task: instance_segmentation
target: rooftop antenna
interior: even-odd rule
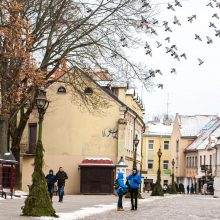
[[[167,118],[169,114],[169,104],[170,106],[169,97],[169,93],[167,93],[167,97],[166,108],[167,108],[166,110]]]

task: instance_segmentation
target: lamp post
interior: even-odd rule
[[[157,178],[156,183],[153,189],[151,196],[164,196],[164,194],[161,184],[161,173],[160,166],[161,158],[162,154],[161,149],[160,147],[157,153],[158,159],[158,165]]]
[[[136,159],[137,161],[137,147],[139,143],[140,139],[139,141],[138,136],[136,133],[135,139],[133,141],[134,147],[134,151],[133,164],[133,168],[136,168],[137,164]]]
[[[172,183],[170,193],[173,194],[177,194],[176,188],[174,180],[174,169],[175,161],[173,158],[172,163]]]
[[[49,195],[47,185],[45,178],[45,176],[42,169],[43,167],[43,153],[44,151],[42,141],[42,125],[45,112],[49,105],[49,102],[46,97],[46,92],[41,90],[38,90],[38,95],[36,99],[35,100],[35,104],[37,108],[39,115],[39,125],[37,145],[36,147],[34,163],[34,171],[32,175],[32,184],[29,189],[29,194],[25,201],[25,204],[22,211],[24,216],[52,216],[56,217],[57,216],[54,209],[52,205],[52,202]]]

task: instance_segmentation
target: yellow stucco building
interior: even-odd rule
[[[163,121],[165,122],[150,122],[146,124],[146,130],[144,134],[143,135],[143,164],[142,171],[144,178],[144,184],[145,190],[149,184],[152,186],[152,184],[156,182],[157,176],[158,164],[158,157],[157,153],[160,148],[162,153],[161,160],[161,164],[160,162],[161,168],[161,185],[167,185],[171,183],[171,172],[172,166],[171,164],[172,158],[171,158],[170,139],[172,131],[172,123],[167,121]]]
[[[89,95],[91,100],[97,99],[97,93],[108,102],[108,107],[93,113],[89,112],[73,99],[72,88],[61,82],[57,82],[48,87],[47,92],[47,97],[50,101],[50,104],[45,115],[43,125],[43,144],[45,149],[44,160],[44,169],[45,175],[51,168],[56,172],[61,165],[67,173],[69,178],[66,182],[66,193],[72,194],[79,193],[111,193],[113,188],[112,186],[114,177],[114,166],[122,156],[128,166],[127,175],[131,170],[133,161],[134,147],[133,141],[136,134],[140,141],[137,147],[137,164],[140,169],[141,159],[142,134],[144,130],[143,114],[144,110],[143,105],[133,90],[129,89],[124,85],[107,87],[99,84],[87,76],[83,76],[86,82],[82,85],[82,91],[91,91],[84,96]],[[21,157],[22,165],[22,189],[27,191],[27,185],[31,185],[31,175],[33,171],[33,163],[37,132],[38,113],[35,109],[30,119],[23,136],[22,143],[22,153]],[[101,186],[97,190],[97,186]]]

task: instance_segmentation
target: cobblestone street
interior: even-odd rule
[[[130,211],[130,203],[129,199],[124,199],[124,212],[116,212],[116,204],[117,198],[112,195],[94,196],[96,195],[76,195],[66,196],[64,203],[58,204],[56,196],[54,199],[54,206],[58,214],[62,220],[80,219],[91,220],[101,219],[106,220],[115,219],[128,219],[143,220],[148,219],[163,220],[167,219],[171,220],[173,219],[177,220],[186,219],[215,220],[220,220],[220,199],[209,196],[195,195],[176,195],[172,196],[168,195],[164,197],[151,197],[147,194],[144,194],[145,199],[139,200],[139,206],[137,211]],[[24,199],[8,199],[6,200],[0,200],[0,219],[14,220],[27,219],[53,219],[51,218],[29,218],[20,216],[21,211],[20,207],[24,204]]]

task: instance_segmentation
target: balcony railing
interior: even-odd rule
[[[203,172],[207,171],[210,171],[211,173],[212,169],[212,165],[201,165],[201,171],[205,171]]]

